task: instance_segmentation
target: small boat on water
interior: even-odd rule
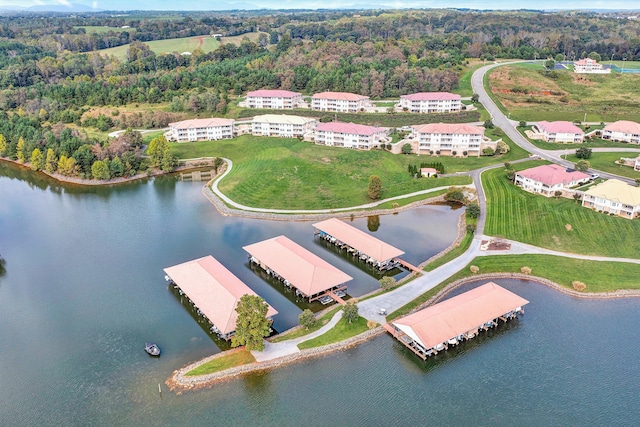
[[[151,356],[159,357],[160,355],[160,350],[158,346],[154,343],[145,343],[145,351]]]

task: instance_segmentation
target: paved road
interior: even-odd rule
[[[490,114],[495,125],[501,128],[512,141],[527,151],[544,159],[568,168],[574,167],[574,163],[565,160],[560,157],[564,154],[564,150],[544,150],[537,147],[526,139],[516,128],[519,122],[510,119],[502,113],[495,103],[489,96],[483,85],[484,76],[489,70],[503,65],[514,64],[523,61],[516,61],[505,63],[493,64],[482,67],[475,71],[472,76],[471,82],[474,93],[479,94],[479,100],[485,107]],[[593,169],[588,171],[590,173],[597,173],[604,178],[613,178],[625,181],[631,184],[635,184],[635,180],[609,173]],[[628,148],[594,148],[593,152],[635,152],[640,153],[640,149]]]

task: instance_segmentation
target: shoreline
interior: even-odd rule
[[[177,394],[187,391],[209,388],[219,382],[230,381],[244,375],[278,368],[309,359],[324,356],[356,346],[384,333],[382,325],[343,341],[316,348],[301,351],[297,353],[263,362],[256,362],[227,369],[213,373],[199,376],[186,376],[185,374],[195,368],[211,360],[221,357],[229,353],[224,351],[189,364],[179,369],[175,370],[165,382],[169,389]],[[428,300],[414,309],[411,313],[437,303],[449,293],[460,286],[474,281],[497,279],[513,279],[533,281],[567,295],[574,297],[592,299],[600,299],[640,297],[640,290],[621,290],[610,292],[586,293],[573,290],[562,286],[546,278],[518,273],[486,273],[459,279],[447,285]]]

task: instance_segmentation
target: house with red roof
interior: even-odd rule
[[[557,142],[580,143],[584,142],[584,131],[569,121],[555,121],[551,122],[545,121],[541,121],[533,126],[533,131],[541,135],[546,142]]]
[[[640,124],[635,122],[630,121],[621,120],[606,125],[602,132],[602,138],[608,140],[625,142],[637,144],[640,144]]]
[[[596,61],[590,58],[584,58],[574,62],[574,72],[577,73],[603,74],[607,74],[611,73],[611,68],[604,68],[604,66]]]
[[[588,182],[591,176],[583,172],[567,169],[561,166],[554,164],[544,165],[517,172],[514,180],[515,184],[529,192],[542,194],[548,197],[554,196],[556,191],[561,191]]]
[[[367,96],[344,92],[323,92],[312,95],[311,109],[319,111],[327,111],[351,113],[362,111],[372,106],[369,97]]]
[[[179,122],[169,123],[169,131],[165,132],[165,136],[168,140],[180,142],[187,142],[211,140],[228,139],[233,138],[234,134],[234,126],[235,122],[233,119],[219,118],[210,118],[208,119],[198,119],[186,120]]]
[[[320,123],[315,129],[315,143],[319,145],[367,150],[378,147],[382,144],[385,144],[390,141],[388,137],[389,128],[370,126],[352,123],[334,122]]]
[[[460,95],[444,92],[420,92],[401,96],[399,104],[397,106],[406,111],[414,113],[444,113],[457,112],[461,111],[462,105]]]
[[[259,90],[248,92],[246,98],[241,106],[259,109],[292,109],[306,106],[303,101],[301,93],[284,90],[261,89]]]
[[[431,124],[417,125],[412,126],[412,132],[407,139],[410,143],[417,141],[418,154],[425,154],[449,156],[480,156],[484,148],[490,147],[495,151],[497,145],[497,141],[493,141],[488,138],[484,137],[484,128],[470,124],[430,123]]]

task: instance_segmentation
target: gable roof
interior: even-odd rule
[[[640,124],[632,121],[621,120],[609,124],[604,127],[603,131],[619,132],[628,134],[632,134],[636,135],[640,134]]]
[[[588,189],[585,193],[592,196],[633,206],[640,206],[640,187],[633,186],[617,179],[610,179]]]
[[[464,123],[459,124],[453,123],[429,123],[431,124],[415,125],[411,127],[418,133],[439,134],[471,134],[478,135],[476,134],[484,135],[484,130],[482,127]]]
[[[324,123],[320,123],[316,128],[316,131],[334,132],[347,134],[360,135],[366,136],[371,135],[378,133],[387,131],[387,128],[378,127],[358,124],[351,123],[337,122],[328,122]]]
[[[313,118],[282,114],[279,115],[275,114],[267,114],[263,115],[258,115],[253,118],[253,122],[258,123],[269,123],[286,124],[290,124],[303,125],[307,123],[317,121],[317,119]]]
[[[369,97],[367,96],[352,93],[342,92],[323,92],[312,95],[312,99],[321,99],[338,100],[355,101],[369,99]]]
[[[374,259],[381,262],[386,261],[401,256],[404,252],[340,220],[336,218],[333,218],[313,224],[314,227],[330,235]]]
[[[401,99],[407,99],[411,101],[425,101],[448,100],[460,100],[461,96],[457,94],[453,94],[448,92],[421,92],[405,95],[401,95]]]
[[[559,184],[567,184],[573,181],[577,181],[589,178],[589,175],[583,172],[572,170],[568,170],[561,166],[554,164],[543,165],[517,172],[517,175],[525,177],[549,186],[553,186]]]
[[[301,93],[285,90],[259,89],[261,90],[251,91],[247,93],[247,97],[264,97],[285,98],[291,98],[301,96]]]
[[[579,134],[583,135],[584,131],[572,123],[567,121],[555,121],[551,122],[545,121],[541,121],[537,123],[537,127],[549,134],[554,133],[566,133]]]
[[[509,312],[525,305],[528,301],[492,282],[490,282],[392,322],[396,326],[424,347],[428,349],[480,326]]]
[[[308,296],[317,294],[352,280],[353,278],[286,237],[282,235],[243,247],[248,253],[286,280],[293,286]]]
[[[224,335],[236,330],[237,313],[235,309],[241,297],[246,294],[253,295],[258,295],[213,257],[210,255],[163,269],[165,273],[182,289],[189,298],[201,311]],[[279,313],[270,305],[266,316],[270,317]]]
[[[235,119],[218,118],[208,118],[204,119],[194,119],[171,123],[168,125],[172,128],[177,129],[188,129],[205,128],[221,126],[227,126],[235,124]]]

